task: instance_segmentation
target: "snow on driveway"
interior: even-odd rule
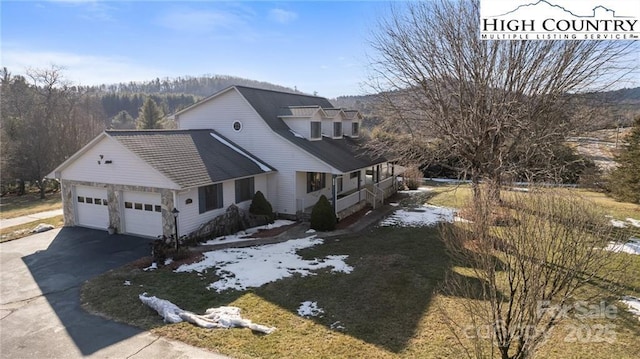
[[[314,275],[316,270],[331,267],[333,272],[349,273],[354,269],[345,263],[348,255],[332,255],[320,259],[306,260],[296,254],[298,250],[311,247],[323,243],[323,240],[314,235],[304,238],[291,240],[281,243],[245,248],[233,248],[202,253],[205,258],[199,262],[180,266],[174,272],[197,272],[201,273],[210,269],[214,269],[216,274],[221,278],[207,287],[220,292],[231,289],[238,290],[244,290],[251,287],[259,287],[267,283],[291,276],[297,273],[303,276]]]

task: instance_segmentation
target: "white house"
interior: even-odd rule
[[[187,234],[219,215],[232,203],[247,208],[254,193],[260,190],[270,202],[279,217],[296,218],[315,204],[322,194],[329,198],[338,217],[344,217],[369,203],[375,206],[395,191],[395,166],[384,158],[371,156],[362,149],[359,139],[362,117],[357,111],[334,108],[327,99],[313,96],[238,86],[231,86],[175,114],[178,130],[124,131],[105,131],[48,175],[61,181],[65,224],[104,229],[111,227],[119,232],[148,236],[174,234],[174,209],[178,209],[177,222],[180,235]]]

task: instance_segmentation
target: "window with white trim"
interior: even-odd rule
[[[210,185],[198,188],[199,198],[199,213],[204,213],[211,210],[218,209],[223,207],[223,202],[222,183]]]
[[[307,172],[307,193],[314,192],[326,188],[326,178],[325,173],[313,172]]]
[[[353,122],[352,125],[352,136],[356,137],[359,136],[359,132],[360,124],[359,122]]]
[[[235,181],[235,193],[236,203],[240,203],[252,199],[254,194],[254,176],[249,178],[240,179]]]
[[[336,138],[342,137],[343,133],[342,132],[342,122],[334,122],[333,125],[333,137]]]
[[[310,138],[313,139],[320,139],[322,135],[321,128],[321,122],[313,121],[311,122],[310,123]]]

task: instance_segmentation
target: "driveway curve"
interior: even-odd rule
[[[139,329],[89,314],[80,307],[80,286],[87,280],[95,276],[149,254],[149,239],[123,235],[109,235],[105,232],[81,228],[63,228],[0,244],[0,357],[5,358],[78,358],[82,357],[101,358],[227,358],[220,355],[178,342],[165,339]]]

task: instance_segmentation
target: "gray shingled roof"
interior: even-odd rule
[[[276,170],[243,149],[212,130],[142,130],[140,131],[106,131],[106,133],[182,188],[190,188],[202,186],[231,179],[250,176],[265,173],[264,169]],[[213,137],[212,133],[218,136],[245,154],[239,152]]]
[[[279,117],[307,117],[312,116],[319,110],[320,106],[288,106],[290,107],[281,108],[280,110]]]
[[[241,86],[234,86],[271,128],[275,132],[302,149],[344,173],[367,167],[387,161],[384,157],[373,157],[364,151],[361,145],[362,140],[345,137],[341,139],[332,139],[325,137],[318,141],[311,141],[298,137],[290,131],[285,122],[277,116],[282,115],[283,108],[293,106],[319,106],[325,109],[333,108],[332,104],[325,98],[314,96],[253,88]]]

